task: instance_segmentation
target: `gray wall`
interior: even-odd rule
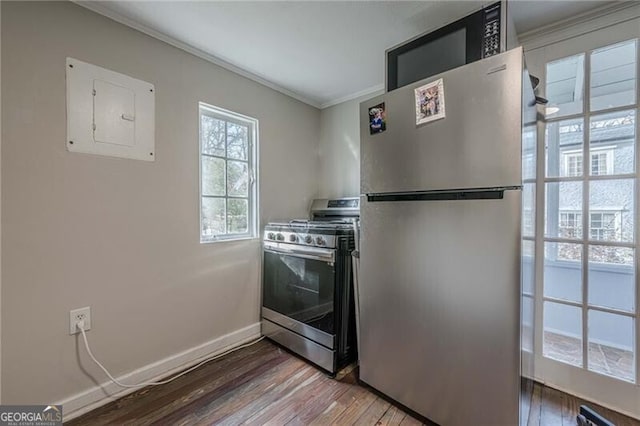
[[[359,106],[361,102],[378,94],[375,93],[348,101],[321,110],[320,156],[319,197],[334,197],[358,196],[360,192],[360,141],[359,118]]]
[[[316,195],[318,175],[317,157],[320,111],[68,2],[2,2],[2,230],[2,323],[3,403],[51,403],[95,386],[87,371],[103,382],[105,378],[78,347],[77,337],[67,335],[69,309],[91,305],[93,326],[88,335],[95,353],[115,375],[123,374],[257,322],[259,317],[260,240],[199,244],[198,181],[198,100],[257,118],[260,122],[260,225],[271,219],[306,215],[311,199]],[[156,161],[152,163],[68,153],[65,148],[65,58],[69,56],[153,83],[156,88]]]

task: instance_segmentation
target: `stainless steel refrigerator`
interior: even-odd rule
[[[521,398],[521,378],[530,374],[530,359],[522,364],[521,327],[523,318],[521,274],[522,136],[524,125],[535,126],[534,94],[523,62],[523,51],[519,48],[428,78],[364,102],[360,106],[361,134],[361,229],[358,295],[360,380],[437,424],[445,426],[469,425],[514,426],[526,415],[526,398]],[[416,126],[414,89],[441,78],[444,86],[445,118]],[[370,133],[371,109],[384,102],[386,131]]]

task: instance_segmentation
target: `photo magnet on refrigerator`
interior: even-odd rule
[[[442,78],[435,81],[414,89],[416,109],[416,125],[427,123],[439,119],[445,118],[445,101],[443,80]]]
[[[373,107],[369,108],[369,124],[370,134],[374,134],[384,132],[386,129],[386,118],[385,103],[383,102]]]

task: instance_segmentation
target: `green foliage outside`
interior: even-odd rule
[[[230,233],[244,233],[248,231],[249,204],[249,170],[248,157],[249,151],[248,126],[220,120],[201,114],[202,169],[202,207],[202,233],[204,237]]]

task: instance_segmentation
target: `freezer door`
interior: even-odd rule
[[[471,425],[518,425],[519,368],[520,354],[519,334],[520,306],[520,190],[505,191],[503,200],[370,202],[363,196],[361,207],[361,265],[359,290],[360,322],[360,380],[440,425],[454,426]]]
[[[361,194],[373,193],[512,186],[521,185],[521,109],[523,67],[522,50],[518,48],[505,53],[472,63],[371,99],[360,104],[361,138]],[[443,78],[446,118],[416,126],[414,89],[439,78]],[[386,111],[386,131],[370,135],[369,122],[369,109],[384,102]]]

